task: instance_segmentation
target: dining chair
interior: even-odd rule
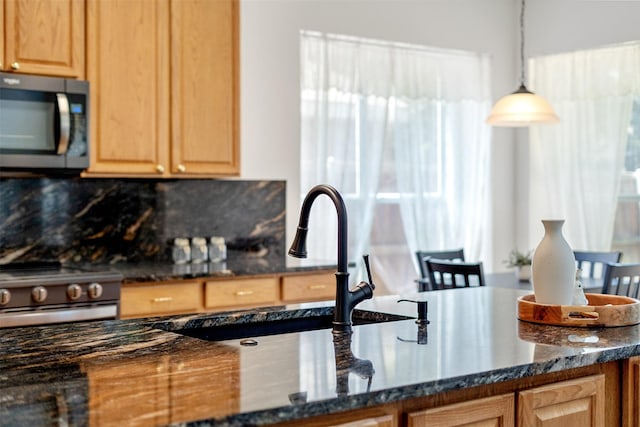
[[[435,251],[421,251],[423,250],[416,251],[416,255],[421,277],[417,280],[419,292],[429,290],[429,276],[426,264],[426,259],[431,258],[443,260],[458,260],[464,262],[465,260],[463,248]]]
[[[430,258],[425,259],[427,267],[430,283],[430,290],[437,290],[458,288],[476,286],[485,286],[485,282],[482,262],[468,262],[445,260]]]
[[[618,251],[603,252],[585,251],[577,251],[573,250],[577,268],[581,269],[584,276],[586,272],[586,277],[593,278],[604,278],[606,271],[607,263],[619,263],[622,258],[622,252]]]
[[[608,263],[605,272],[602,291],[603,294],[610,294],[627,296],[637,298],[640,296],[640,263]]]

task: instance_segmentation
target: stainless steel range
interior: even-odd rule
[[[106,319],[116,319],[119,314],[119,304],[122,275],[114,271],[82,269],[63,266],[58,263],[24,263],[18,264],[0,265],[0,328],[8,327]]]

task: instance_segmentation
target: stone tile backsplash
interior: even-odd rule
[[[285,255],[285,181],[203,180],[192,179],[182,180],[91,179],[71,178],[1,178],[0,183],[0,264],[21,261],[55,260],[77,263],[109,263],[171,260],[170,245],[175,237],[200,237],[221,236],[226,240],[230,258],[234,254],[248,254],[281,262]]]

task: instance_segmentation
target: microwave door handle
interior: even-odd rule
[[[65,93],[56,93],[59,113],[60,123],[59,121],[60,129],[60,137],[58,143],[57,154],[65,154],[68,150],[70,131],[70,111],[68,99]]]

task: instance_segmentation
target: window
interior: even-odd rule
[[[483,242],[486,218],[490,129],[483,122],[490,109],[488,59],[486,55],[312,32],[302,32],[301,40],[301,199],[312,186],[323,183],[332,185],[340,191],[347,205],[349,220],[349,260],[357,262],[362,254],[368,253],[372,256],[379,285],[381,281],[392,291],[415,290],[414,279],[418,276],[413,254],[416,250],[462,247],[469,253],[479,257]],[[308,239],[308,256],[323,259],[334,259],[336,244],[330,218],[335,218],[332,205],[312,208],[309,226],[323,231],[310,231]]]
[[[621,175],[620,188],[617,205],[612,244],[612,250],[617,250],[623,252],[623,262],[640,262],[640,97],[635,97],[628,132],[624,162],[624,169]]]
[[[541,236],[540,218],[565,218],[563,230],[568,242],[575,250],[602,251],[613,249],[622,250],[624,262],[639,260],[640,232],[638,225],[638,191],[636,177],[640,156],[638,127],[640,114],[638,103],[640,95],[640,42],[630,42],[622,44],[534,58],[530,60],[532,89],[549,100],[560,118],[559,125],[534,127],[530,128],[530,179],[530,242],[536,243]]]

